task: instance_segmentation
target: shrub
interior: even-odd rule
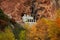
[[[6,27],[5,30],[5,32],[1,32],[0,30],[0,40],[15,40],[14,34],[13,33],[11,29],[12,28]]]

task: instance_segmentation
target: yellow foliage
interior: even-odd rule
[[[52,20],[46,19],[46,18],[42,18],[42,19],[40,19],[37,21],[37,24],[32,26],[32,27],[29,27],[29,24],[26,25],[28,29],[28,31],[27,31],[27,40],[40,40],[41,39],[41,40],[44,40],[50,38],[50,40],[59,40],[59,38],[57,36],[58,33],[60,33],[59,27],[57,26],[55,21],[51,21]],[[59,22],[59,21],[57,20]],[[29,28],[28,28],[29,27]]]
[[[0,40],[15,40],[14,34],[12,32],[10,28],[5,28],[5,32],[0,32]]]
[[[27,30],[29,30],[30,27],[28,23],[24,25],[24,28]]]
[[[60,9],[57,9],[59,10],[55,10],[57,11],[55,12],[57,16],[57,18],[60,18]]]
[[[35,27],[39,29],[36,34],[40,35],[37,37],[41,37],[39,38],[44,39],[46,36],[48,38],[49,36],[51,40],[54,39],[54,40],[59,39],[57,36],[57,35],[60,31],[58,27],[59,26],[57,26],[55,21],[52,21],[48,19],[44,18],[41,19],[40,18],[37,22],[37,25]]]
[[[59,9],[57,10],[56,11],[57,17],[55,21],[55,22],[58,28],[59,26],[60,28],[60,9]]]
[[[19,38],[19,40],[27,40],[25,39],[26,37],[26,33],[25,35],[26,31],[25,30],[21,30],[23,31],[20,31]]]

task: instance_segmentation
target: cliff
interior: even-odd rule
[[[9,17],[10,15],[10,18],[14,19],[16,22],[21,23],[22,23],[22,14],[26,14],[30,15],[31,13],[32,0],[0,0],[0,6],[2,10],[3,8],[4,13],[8,15]],[[51,19],[55,18],[53,17],[54,15],[54,11],[56,7],[55,8],[56,4],[55,5],[56,1],[54,0],[53,1],[49,0],[50,1],[46,0],[36,0],[34,4],[35,5],[34,10],[37,10],[36,14],[40,16],[38,17],[38,16],[36,17],[41,18],[39,17],[43,15],[48,18]],[[45,1],[46,1],[46,2],[45,3]],[[59,3],[59,5],[60,5],[60,4]],[[52,13],[53,13],[53,14],[52,15]]]

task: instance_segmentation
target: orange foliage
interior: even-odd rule
[[[57,18],[55,22],[56,22],[57,26],[60,27],[60,18]]]
[[[43,40],[45,37],[47,31],[45,30],[47,26],[45,25],[44,21],[39,19],[37,22],[37,24],[32,26],[29,30],[28,34],[28,38],[30,39],[27,40],[38,40],[42,39]]]
[[[27,40],[45,40],[46,39],[46,40],[57,40],[60,39],[60,38],[57,37],[58,32],[60,32],[59,28],[58,28],[58,26],[55,25],[55,23],[57,23],[57,25],[59,25],[60,26],[60,18],[59,19],[56,19],[56,21],[55,22],[54,21],[49,20],[45,18],[40,19],[36,22],[36,25],[34,25],[28,29],[28,32],[27,32]],[[59,33],[60,34],[60,33]],[[49,39],[50,38],[50,39]]]

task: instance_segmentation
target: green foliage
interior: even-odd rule
[[[5,32],[1,32],[0,30],[0,40],[15,40],[14,34],[12,32],[11,28],[7,27],[5,28]]]
[[[15,28],[14,27],[13,32],[15,36],[15,38],[19,40],[20,39],[19,35],[21,32],[22,31],[26,29],[22,28],[24,27],[17,23],[14,24]]]
[[[2,9],[0,9],[0,19],[7,21],[9,21],[10,20],[8,16],[5,14],[4,13]]]
[[[21,32],[20,30],[19,39],[20,40],[26,40],[26,34],[25,36],[26,32],[27,31],[23,30]]]
[[[8,27],[4,26],[5,28],[4,32],[0,32],[0,40],[13,40],[17,39],[17,40],[21,39],[22,40],[23,37],[23,40],[24,40],[25,36],[25,30],[22,26],[11,19],[5,14],[4,13],[2,9],[0,9],[0,19],[6,22],[7,22],[7,26],[10,26]],[[21,35],[21,36],[18,35],[22,34]],[[12,25],[13,25],[13,26],[12,27]],[[2,27],[2,26],[1,25],[1,27]],[[14,27],[14,28],[13,29],[13,27]]]
[[[9,25],[8,27],[6,27],[4,32],[0,31],[0,40],[17,40],[15,39],[20,40],[25,40],[25,35],[26,31],[24,29],[20,28],[18,28],[18,27],[14,29],[14,32],[11,31],[13,31]],[[13,33],[14,33],[14,34],[13,35]]]

